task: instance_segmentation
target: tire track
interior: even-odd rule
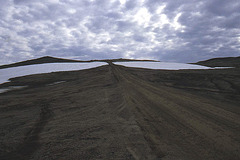
[[[37,103],[41,103],[41,111],[39,117],[39,118],[35,124],[27,133],[22,143],[13,151],[12,151],[1,157],[2,160],[17,160],[15,159],[22,160],[29,159],[34,152],[40,147],[39,139],[39,135],[42,131],[44,127],[48,122],[52,116],[53,114],[50,108],[49,102],[44,101],[46,100],[41,100]]]
[[[159,158],[168,159],[174,158],[193,159],[200,159],[204,158],[209,159],[238,159],[240,156],[239,154],[240,146],[237,139],[239,131],[239,127],[238,116],[235,114],[222,109],[213,101],[208,104],[203,98],[183,93],[179,90],[167,87],[155,87],[148,82],[140,79],[129,73],[122,67],[111,64],[112,70],[120,82],[122,87],[125,89],[123,94],[127,97],[127,103],[134,111],[132,112],[136,115],[138,124],[145,136],[146,141],[147,141],[152,149]]]

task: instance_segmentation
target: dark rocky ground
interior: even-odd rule
[[[29,86],[25,88],[0,94],[0,159],[161,159],[165,160],[186,159],[192,160],[213,159],[236,160],[240,159],[240,72],[239,68],[211,70],[186,70],[172,71],[140,69],[117,66],[109,62],[110,65],[87,70],[33,75],[13,79],[0,87],[12,85]]]

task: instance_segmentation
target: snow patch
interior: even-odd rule
[[[234,68],[236,67],[210,67],[213,69],[227,69]]]
[[[0,93],[3,93],[9,91],[9,89],[5,88],[1,89],[0,88]]]
[[[56,82],[55,82],[48,84],[49,86],[58,84],[66,82],[67,81],[58,81]]]
[[[9,68],[4,69],[0,69],[0,84],[1,84],[8,81],[8,79],[16,77],[18,77],[35,74],[48,73],[53,72],[66,71],[81,70],[93,68],[105,65],[107,65],[107,63],[103,62],[90,62],[88,63],[55,63],[39,64],[22,66]]]
[[[169,70],[173,70],[190,69],[212,69],[211,67],[207,67],[199,65],[190,64],[178,63],[162,62],[114,62],[114,64],[119,65],[125,66],[128,67],[142,68],[153,69],[158,69]]]
[[[0,89],[0,93],[8,92],[8,91],[21,89],[24,88],[28,87],[26,86],[8,86],[10,87],[2,88]]]

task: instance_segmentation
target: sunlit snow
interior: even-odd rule
[[[55,63],[39,64],[31,65],[16,67],[8,68],[4,69],[0,69],[0,84],[8,81],[8,79],[16,77],[24,76],[33,74],[48,73],[52,72],[65,71],[80,70],[98,67],[100,66],[107,65],[107,63],[103,62],[92,62],[90,63]]]
[[[189,69],[211,69],[211,67],[207,67],[203,66],[190,64],[178,63],[162,62],[114,62],[114,64],[118,65],[122,65],[128,67],[142,68],[153,69],[157,69],[172,70]]]

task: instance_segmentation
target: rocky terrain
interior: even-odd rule
[[[108,65],[86,70],[50,73],[25,76],[11,79],[11,81],[0,86],[28,86],[21,89],[0,93],[0,159],[110,159],[151,159],[174,160],[178,159],[189,160],[215,159],[234,160],[240,160],[240,68],[206,70],[159,70],[132,68],[114,65],[111,60],[107,60]]]

